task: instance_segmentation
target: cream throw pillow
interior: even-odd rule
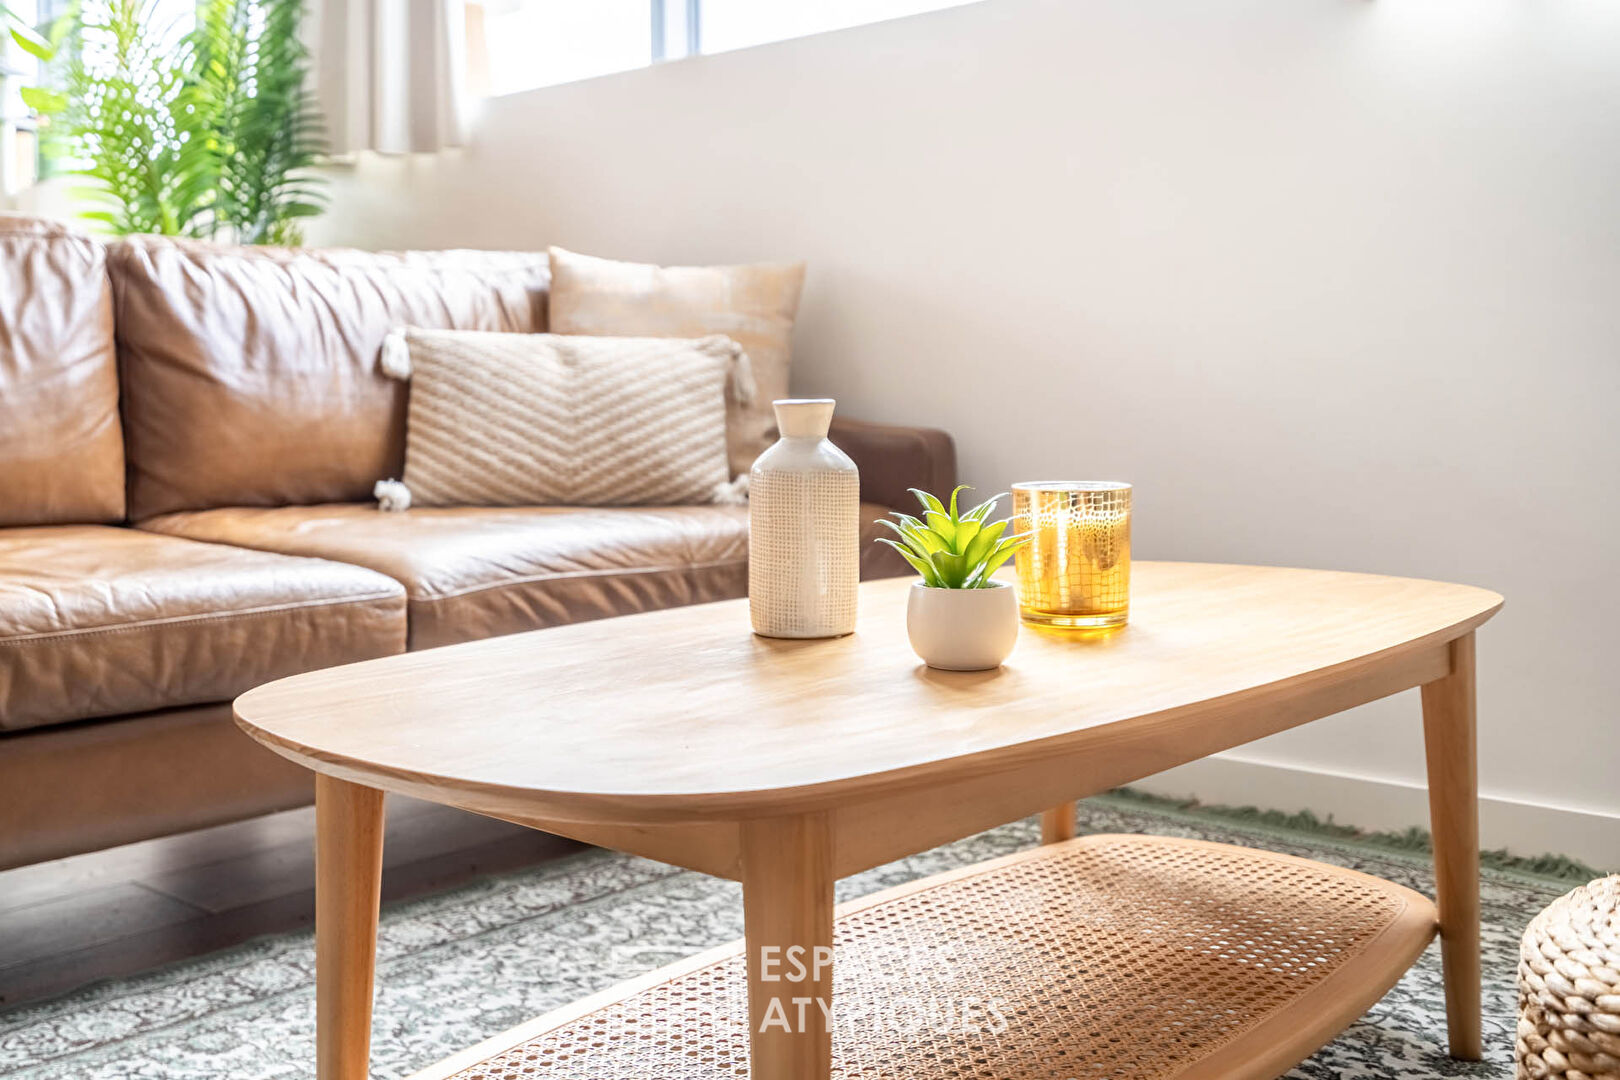
[[[752,403],[733,402],[728,414],[728,443],[732,474],[746,474],[756,457],[775,440],[771,401],[788,397],[792,329],[805,273],[804,263],[695,267],[663,267],[591,257],[550,247],[549,329],[557,334],[693,337],[722,333],[739,343],[750,357],[760,392]]]
[[[754,389],[746,355],[734,341],[719,335],[690,340],[410,329],[391,334],[383,349],[383,372],[410,381],[403,484],[386,480],[377,487],[383,510],[411,506],[668,505],[742,501],[740,486],[731,484],[726,451],[726,403],[729,396],[752,399]]]

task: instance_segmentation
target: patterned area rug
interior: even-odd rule
[[[620,854],[595,850],[386,909],[380,931],[373,1078],[393,1080],[511,1026],[623,980],[742,935],[739,886]],[[312,1076],[314,1055],[314,950],[310,934],[276,936],[136,977],[111,981],[53,1000],[0,1012],[0,1075],[15,1080],[274,1080]],[[1444,1014],[1437,946],[1363,1019],[1288,1076],[1300,1078],[1510,1077],[1518,938],[1529,918],[1569,885],[1488,869],[1483,888],[1487,1062],[1464,1064],[1444,1055]],[[1154,833],[1242,844],[1348,866],[1432,893],[1426,859],[1308,835],[1253,827],[1103,797],[1081,804],[1081,831]],[[840,882],[839,900],[1025,848],[1038,840],[1033,820],[1009,825]]]

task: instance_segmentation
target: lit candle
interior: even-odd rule
[[[1019,600],[1024,620],[1033,624],[1059,628],[1094,629],[1122,626],[1128,619],[1129,604],[1131,485],[1118,482],[1034,482],[1013,485],[1013,528],[1031,534],[1031,541],[1017,552],[1016,560]]]

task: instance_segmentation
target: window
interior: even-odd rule
[[[31,111],[22,99],[21,89],[33,83],[38,73],[38,62],[13,38],[5,16],[0,13],[0,197],[11,195],[33,183],[37,175],[37,129]],[[40,19],[34,0],[11,0],[3,6],[20,25],[31,26]]]
[[[497,96],[649,65],[700,53],[715,53],[964,4],[973,0],[467,0],[468,76],[475,94]]]
[[[701,0],[701,52],[714,53],[855,26],[960,5],[969,0]]]
[[[483,11],[483,34],[488,66],[488,94],[499,95],[644,66],[650,63],[649,0],[492,0]]]

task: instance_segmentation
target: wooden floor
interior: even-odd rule
[[[264,934],[310,927],[314,910],[313,808],[308,808],[0,873],[0,1008],[57,994],[99,979],[129,974],[233,945]],[[516,869],[581,849],[572,841],[441,806],[389,796],[383,890],[384,902],[445,889],[486,874]]]

